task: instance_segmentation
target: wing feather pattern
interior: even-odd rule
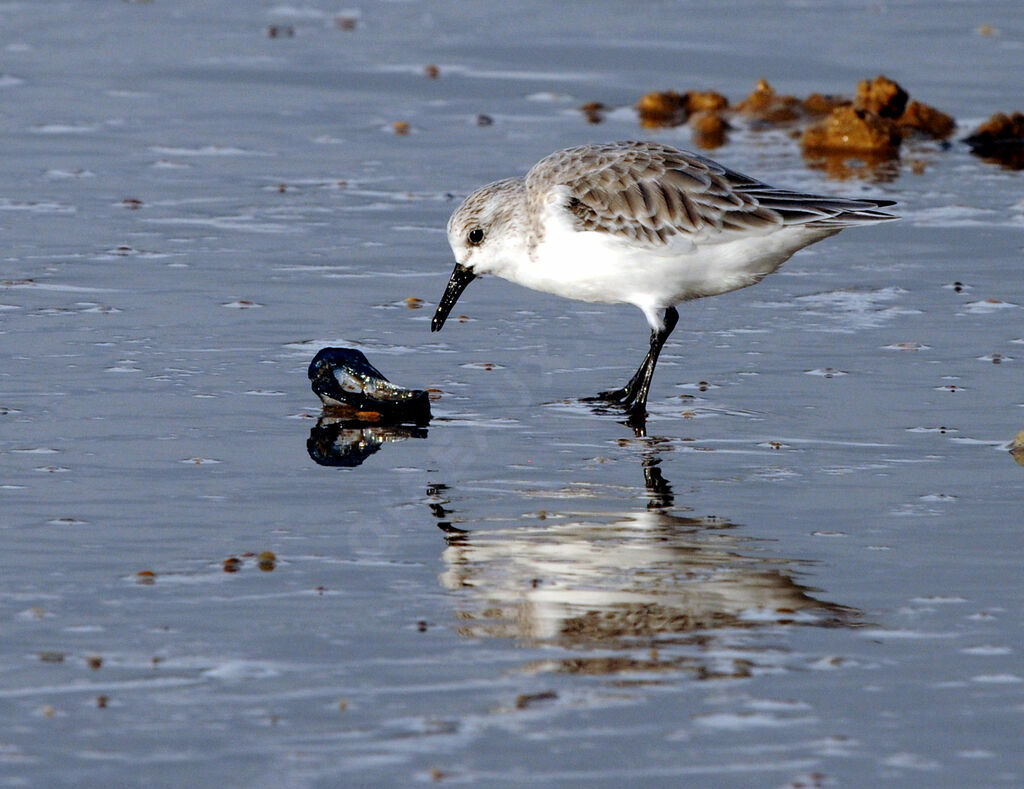
[[[874,222],[897,218],[879,209],[895,204],[891,201],[854,199],[808,194],[776,188],[698,155],[658,144],[632,142],[582,146],[556,152],[537,163],[524,178],[528,200],[540,207],[553,188],[560,187],[569,194],[565,205],[578,229],[609,233],[631,241],[658,246],[680,240],[701,241],[726,241],[736,237],[770,233],[784,226],[801,225],[826,231],[864,222]]]

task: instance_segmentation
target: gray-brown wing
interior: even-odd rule
[[[810,224],[824,229],[843,226],[854,221],[878,221],[891,216],[871,210],[885,205],[885,201],[864,201],[796,193],[772,187],[701,156],[654,143],[629,143],[581,146],[554,153],[537,163],[524,179],[529,197],[538,207],[552,187],[563,186],[568,190],[567,206],[581,230],[599,231],[658,246],[669,243],[674,237],[727,240],[728,236],[766,233],[787,224]]]

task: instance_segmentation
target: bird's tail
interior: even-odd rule
[[[896,220],[900,219],[897,215],[881,210],[896,205],[895,201],[884,199],[860,199],[806,194],[768,187],[744,190],[757,199],[760,205],[776,212],[783,217],[783,225],[803,225],[824,229],[841,229],[846,226]]]

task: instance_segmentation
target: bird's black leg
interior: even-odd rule
[[[643,362],[627,384],[622,388],[599,393],[596,397],[586,400],[599,400],[615,403],[626,407],[634,418],[644,418],[648,395],[654,371],[661,349],[678,322],[678,311],[673,307],[667,307],[663,315],[664,329],[651,331],[650,346]]]
[[[630,381],[631,404],[627,402],[631,416],[642,419],[646,413],[646,405],[654,371],[663,345],[675,327],[678,321],[678,312],[673,306],[665,309],[664,319],[664,328],[659,331],[652,331],[649,351],[637,375],[643,373],[635,392],[633,391],[634,379]]]

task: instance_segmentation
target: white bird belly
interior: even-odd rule
[[[721,294],[754,284],[775,270],[797,250],[832,233],[795,226],[779,228],[760,235],[736,236],[720,242],[712,236],[697,243],[681,237],[664,246],[642,244],[595,231],[578,231],[564,227],[561,222],[548,222],[542,242],[537,245],[532,256],[520,260],[508,271],[498,272],[501,276],[533,289],[583,301],[634,304],[647,312],[701,297]]]

